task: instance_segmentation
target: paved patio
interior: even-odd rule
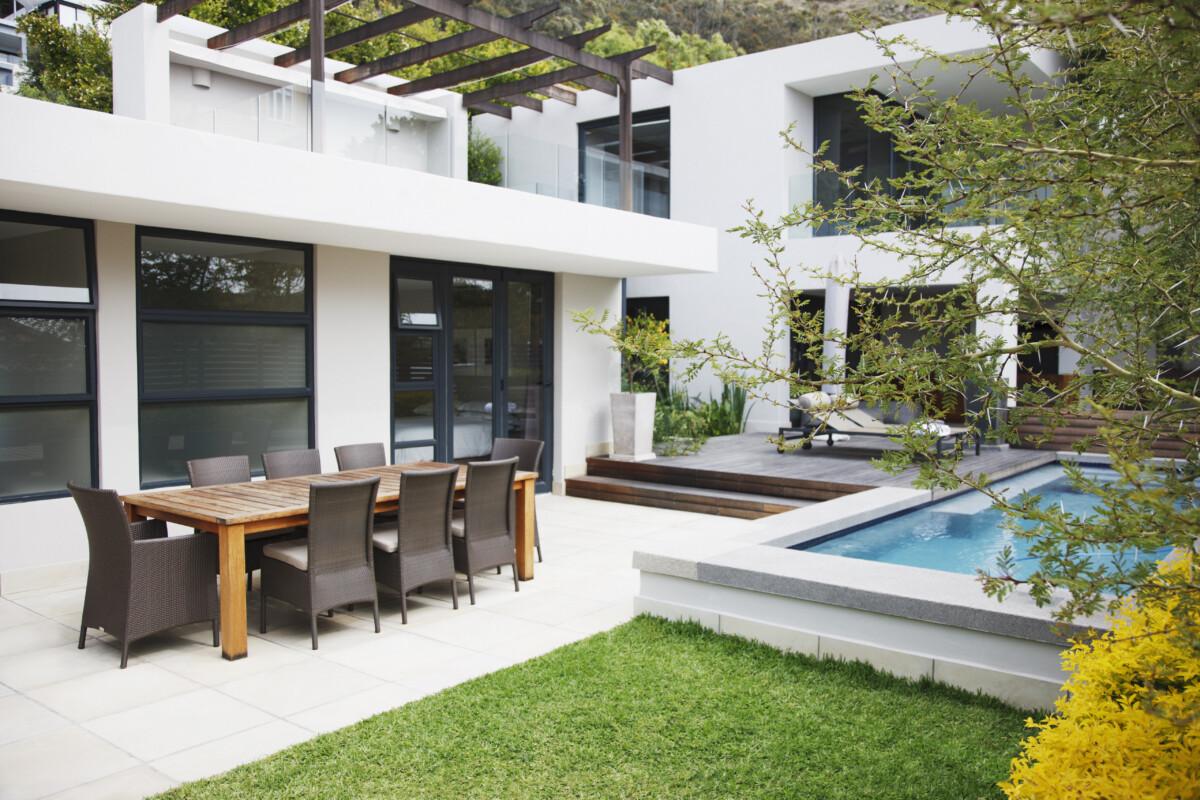
[[[630,559],[634,548],[653,542],[722,540],[743,531],[748,521],[543,494],[536,499],[547,561],[536,565],[536,577],[514,594],[509,572],[479,575],[476,607],[469,606],[465,582],[460,582],[460,611],[452,611],[448,589],[410,596],[408,625],[402,627],[398,597],[384,590],[381,595],[382,633],[374,635],[369,607],[319,620],[319,651],[312,651],[305,617],[272,600],[267,635],[257,635],[257,591],[249,599],[250,657],[236,662],[223,661],[206,625],[186,627],[142,641],[132,648],[128,670],[119,670],[119,650],[109,636],[91,630],[86,650],[75,648],[84,590],[83,583],[0,596],[0,800],[139,798],[228,769],[480,675],[524,661],[629,620],[638,577]]]

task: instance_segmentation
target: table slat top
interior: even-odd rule
[[[314,483],[351,481],[377,476],[381,478],[376,502],[398,501],[400,477],[404,472],[431,470],[459,466],[456,490],[465,489],[466,466],[425,461],[402,464],[246,483],[224,484],[204,487],[171,489],[122,495],[120,499],[126,504],[140,509],[161,511],[219,525],[238,525],[270,519],[307,514],[310,485]],[[518,482],[536,478],[536,472],[517,471],[516,478]]]

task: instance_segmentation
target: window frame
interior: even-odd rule
[[[577,123],[578,161],[578,201],[587,204],[586,196],[587,184],[586,176],[587,156],[586,136],[588,132],[597,128],[619,125],[619,116],[611,116]],[[636,131],[636,125],[653,122],[671,121],[670,105],[657,108],[637,111],[632,114],[632,125]],[[672,219],[670,179],[670,167],[668,167],[667,213],[665,219]],[[637,213],[649,216],[654,216],[643,210]],[[632,163],[645,163],[638,161],[635,155]]]
[[[315,439],[314,300],[313,265],[314,247],[310,244],[145,226],[138,226],[135,235],[135,300],[137,312],[137,372],[139,449],[144,433],[146,407],[232,401],[307,399],[307,447],[313,448]],[[144,237],[223,244],[260,246],[295,250],[303,253],[305,280],[303,312],[273,311],[163,309],[146,309],[142,302],[142,257]],[[301,388],[223,390],[145,391],[144,335],[145,323],[202,325],[303,327],[305,346],[305,386]],[[187,484],[186,479],[146,481],[139,458],[139,486],[148,489]],[[254,457],[251,453],[252,476],[264,475],[262,468],[254,468]]]
[[[90,431],[89,448],[90,488],[100,486],[98,440],[97,368],[96,347],[97,279],[95,237],[95,225],[93,220],[23,212],[0,209],[0,221],[78,229],[82,232],[89,302],[13,300],[0,299],[0,317],[32,317],[83,320],[85,333],[85,389],[84,393],[41,395],[0,395],[0,411],[53,408],[87,408]],[[0,505],[66,497],[70,494],[65,484],[61,489],[43,492],[29,492],[9,495],[0,493]]]

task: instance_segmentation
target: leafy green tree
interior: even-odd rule
[[[1028,540],[1036,566],[1024,577],[1013,574],[1011,553],[980,577],[985,590],[1001,599],[1021,584],[1062,620],[1115,608],[1121,597],[1133,595],[1142,607],[1171,603],[1178,630],[1200,649],[1200,636],[1189,622],[1200,600],[1200,581],[1187,570],[1181,580],[1159,582],[1150,563],[1092,557],[1100,547],[1124,551],[1195,550],[1200,529],[1200,346],[1200,69],[1200,20],[1193,5],[1169,0],[1019,3],[1006,0],[949,0],[946,9],[984,27],[993,44],[978,54],[949,57],[924,50],[917,66],[894,63],[889,87],[877,81],[856,94],[869,126],[890,136],[913,170],[890,180],[841,169],[817,151],[813,167],[841,185],[841,199],[824,205],[807,204],[775,221],[748,204],[749,220],[736,231],[766,249],[757,293],[770,298],[773,314],[763,346],[742,351],[725,336],[676,341],[656,355],[689,360],[689,377],[706,368],[768,401],[781,380],[812,392],[834,383],[847,395],[885,406],[917,406],[939,419],[953,395],[969,399],[967,422],[1001,441],[1019,442],[1017,424],[1033,415],[1060,427],[1080,412],[1105,422],[1079,449],[1099,445],[1110,454],[1117,481],[1105,485],[1073,472],[1075,485],[1100,499],[1097,514],[1084,518],[1037,505],[1033,497],[994,497],[1011,515],[1013,533]],[[857,233],[866,247],[897,255],[908,271],[881,285],[852,272],[837,279],[856,290],[859,329],[829,336],[859,357],[846,363],[822,357],[822,317],[792,310],[798,270],[827,279],[826,266],[784,263],[787,230],[824,224]],[[986,475],[973,473],[971,462],[929,456],[932,435],[914,423],[898,438],[903,448],[880,459],[887,470],[918,465],[921,485],[952,488],[967,484],[991,492]],[[1080,366],[1069,387],[1038,377],[1015,393],[1004,377],[1012,361],[1052,346],[1075,354]],[[971,103],[971,91],[985,75],[998,82],[1008,100],[1001,111]],[[820,364],[815,375],[796,374],[774,353],[787,353],[790,335]],[[1038,83],[1026,68],[1037,53],[1063,55],[1062,74]],[[947,68],[965,76],[956,92],[935,91],[930,77]],[[1166,467],[1148,461],[1153,444],[1177,447],[1178,459]],[[602,315],[585,312],[577,319],[600,334]],[[889,55],[902,44],[870,34]],[[921,290],[930,285],[952,286],[936,298]],[[1021,332],[1015,339],[997,335],[1004,325]],[[887,103],[874,88],[904,100]]]
[[[101,18],[95,25],[63,27],[57,17],[30,13],[22,16],[17,23],[17,29],[27,37],[27,57],[18,94],[67,105],[107,112],[112,111],[112,58],[107,36],[107,22]]]
[[[470,129],[468,144],[468,180],[489,185],[500,185],[503,179],[502,167],[504,156],[499,146],[492,140],[472,125]]]
[[[614,24],[611,31],[588,45],[587,51],[606,57],[652,45],[659,49],[646,56],[646,60],[669,69],[679,69],[734,57],[743,53],[725,43],[719,31],[707,39],[692,33],[675,34],[662,19],[639,20],[632,30]],[[599,18],[593,18],[586,27],[593,28],[604,24]]]

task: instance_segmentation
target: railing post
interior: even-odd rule
[[[310,48],[311,84],[310,103],[311,151],[323,154],[325,147],[325,132],[324,117],[325,113],[324,58],[324,0],[310,0]]]
[[[620,209],[627,211],[633,211],[632,156],[633,152],[632,135],[632,100],[631,96],[632,78],[632,61],[620,65],[618,80],[619,90],[619,164],[620,186]]]

